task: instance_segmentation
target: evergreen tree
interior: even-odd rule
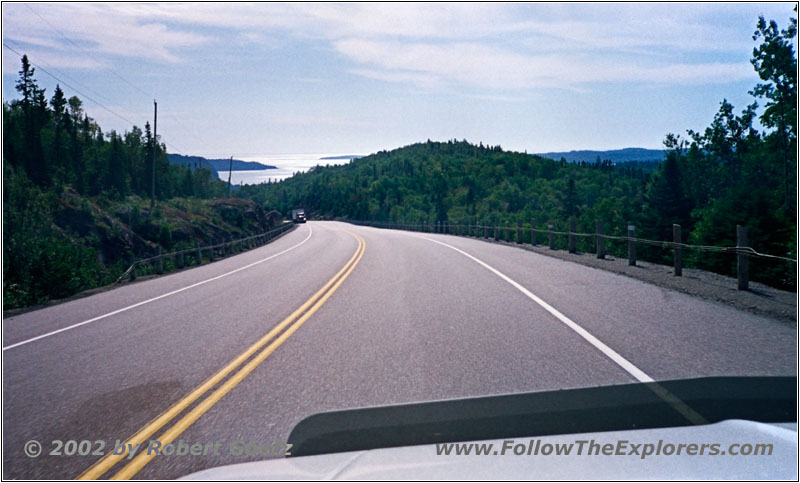
[[[797,63],[793,40],[797,33],[797,18],[791,18],[788,28],[780,30],[774,19],[767,23],[762,15],[758,21],[752,40],[761,39],[761,43],[753,50],[752,64],[764,83],[760,83],[750,92],[754,96],[767,99],[764,111],[760,118],[762,123],[768,128],[774,129],[769,138],[781,154],[784,171],[784,208],[792,213],[796,209],[795,200],[791,193],[796,190],[796,183],[791,183],[790,176],[796,166],[797,136]]]

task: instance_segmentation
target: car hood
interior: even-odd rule
[[[296,480],[405,479],[418,480],[530,479],[549,480],[621,479],[647,480],[676,479],[770,479],[797,480],[798,435],[796,423],[762,423],[744,420],[728,420],[712,424],[680,427],[551,435],[530,438],[514,437],[513,443],[529,445],[531,441],[556,445],[589,440],[601,445],[626,441],[630,444],[706,444],[718,444],[723,455],[651,455],[644,458],[639,455],[587,455],[587,445],[579,456],[575,445],[571,455],[515,455],[509,450],[505,455],[499,454],[505,439],[485,440],[480,443],[492,443],[498,454],[480,455],[437,455],[437,444],[387,448],[270,460],[232,465],[204,470],[182,477],[189,480]],[[772,455],[727,455],[731,445],[745,445],[772,444]]]

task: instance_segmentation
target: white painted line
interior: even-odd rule
[[[309,232],[306,238],[297,244],[270,256],[231,271],[155,297],[134,304],[88,320],[84,321],[41,335],[4,347],[3,351],[24,345],[44,338],[94,322],[132,309],[167,297],[219,279],[246,269],[275,258],[288,252],[306,243],[310,238],[313,232],[309,225]]]
[[[428,237],[416,235],[410,235],[415,237],[424,239],[452,249],[473,260],[513,286],[525,295],[538,304],[579,335],[591,344],[637,380],[644,383],[655,382],[653,379],[629,361],[594,336],[582,327],[518,283],[498,270],[479,259],[453,246]]]

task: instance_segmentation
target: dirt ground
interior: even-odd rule
[[[748,291],[737,291],[737,279],[701,270],[683,268],[681,277],[673,275],[673,267],[646,262],[638,261],[636,266],[629,266],[627,258],[619,258],[609,255],[604,259],[597,259],[594,253],[581,253],[571,254],[565,250],[551,250],[545,246],[539,245],[535,246],[498,241],[496,242],[520,248],[553,257],[620,274],[660,286],[700,297],[761,315],[767,316],[791,323],[797,324],[797,293],[779,290],[757,282],[750,282]]]

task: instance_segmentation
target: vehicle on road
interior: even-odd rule
[[[295,223],[305,223],[306,221],[306,215],[304,209],[296,209],[292,210],[292,221]]]

